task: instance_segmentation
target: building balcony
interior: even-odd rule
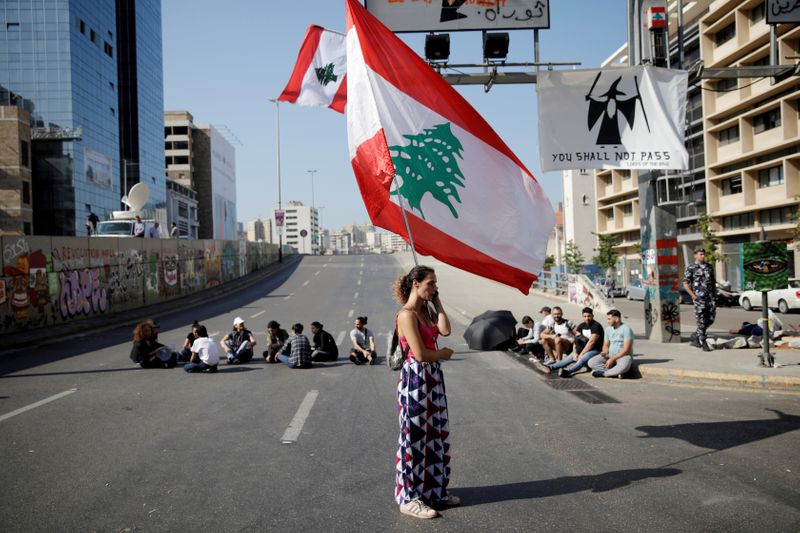
[[[719,197],[719,208],[717,213],[713,213],[717,216],[721,214],[727,214],[735,212],[746,206],[745,193],[738,193],[736,194],[725,195]]]

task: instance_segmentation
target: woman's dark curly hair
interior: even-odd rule
[[[418,265],[411,269],[408,274],[402,275],[394,282],[393,291],[393,295],[396,301],[401,304],[405,304],[408,300],[413,286],[413,281],[421,282],[427,277],[435,272],[432,268],[422,265]]]
[[[155,329],[154,324],[152,320],[146,320],[136,325],[133,334],[133,341],[136,342],[153,338],[155,333]]]

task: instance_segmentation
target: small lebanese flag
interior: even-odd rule
[[[481,116],[446,82],[356,0],[346,0],[347,4],[348,136],[351,161],[360,190],[372,222],[409,240],[399,200],[402,195],[414,246],[419,253],[432,256],[453,266],[514,287],[527,294],[544,262],[549,234],[554,224],[554,213],[548,198],[535,178]]]
[[[346,102],[346,56],[345,35],[312,24],[308,29],[299,53],[296,65],[288,83],[278,100],[305,106],[328,107],[343,114]]]

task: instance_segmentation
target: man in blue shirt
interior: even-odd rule
[[[589,360],[588,365],[592,370],[592,377],[622,377],[630,368],[632,364],[634,334],[631,328],[626,324],[622,323],[620,310],[612,309],[607,314],[607,321],[609,326],[605,329],[603,351]]]

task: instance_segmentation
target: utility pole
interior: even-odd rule
[[[310,214],[313,215],[315,211],[314,181],[314,178],[317,171],[315,168],[311,170],[307,170],[311,177],[311,207]],[[312,247],[311,245],[312,254],[313,256],[315,250],[313,240],[315,234],[319,233],[314,231],[313,217],[310,216],[311,227],[310,228],[310,232],[312,236]]]
[[[277,186],[277,210],[281,211],[281,176],[280,153],[280,124],[279,105],[280,103],[277,98],[267,99],[276,105],[276,164]],[[278,252],[279,262],[282,262],[283,257],[282,250],[282,226],[277,226],[277,216],[274,217],[276,224],[276,231],[278,232],[279,240],[279,248]]]

